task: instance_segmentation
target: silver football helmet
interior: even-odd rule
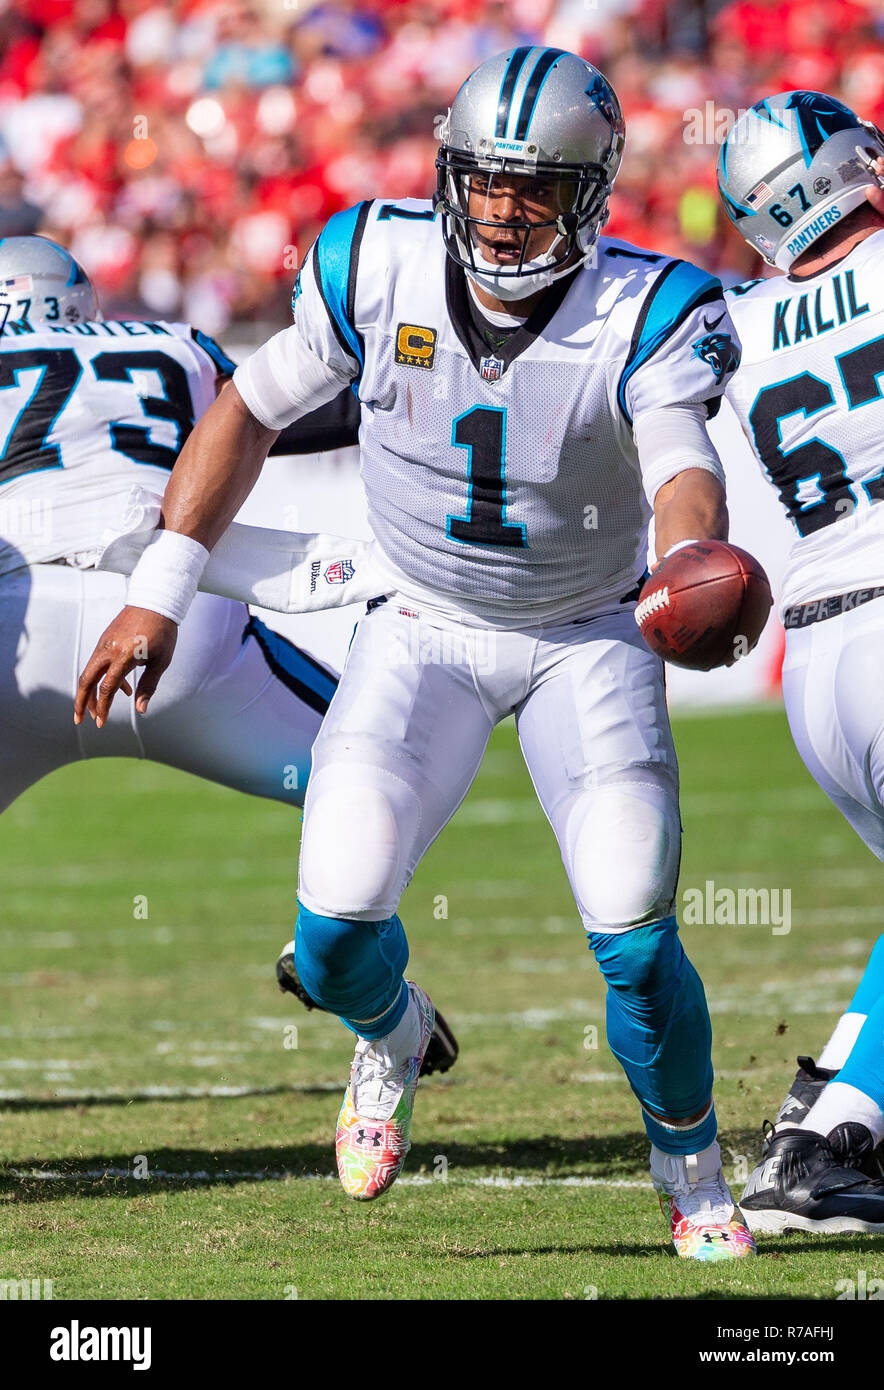
[[[815,91],[786,91],[759,101],[735,123],[721,149],[718,164],[719,191],[728,217],[747,242],[769,263],[787,272],[796,258],[864,201],[866,188],[879,182],[869,163],[884,153],[884,134],[835,98]]]
[[[603,75],[593,65],[574,54],[553,48],[522,47],[487,60],[471,74],[458,92],[441,131],[442,145],[437,159],[438,185],[434,201],[441,214],[447,253],[479,284],[501,299],[516,299],[532,294],[586,261],[607,218],[607,202],[621,159],[626,130],[617,97]],[[487,197],[496,175],[522,176],[554,189],[559,198],[555,217],[548,221],[507,223],[507,230],[521,234],[521,249],[513,264],[499,265],[482,256],[479,230],[500,227],[489,217],[470,216],[470,187]],[[529,261],[526,255],[531,234],[543,226],[557,233],[547,251]]]
[[[101,319],[96,292],[82,266],[61,246],[45,237],[33,235],[0,238],[0,332],[16,322],[33,325],[46,323],[62,325]]]

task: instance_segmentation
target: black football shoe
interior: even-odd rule
[[[845,1159],[872,1145],[872,1136],[865,1127],[854,1122],[837,1127],[828,1138],[804,1129],[787,1129],[769,1136],[766,1154],[751,1175],[739,1203],[752,1233],[777,1233],[792,1230],[823,1234],[854,1232],[884,1234],[884,1182],[847,1165]]]
[[[445,1073],[454,1065],[459,1053],[458,1043],[450,1027],[437,1008],[434,1026],[423,1060],[419,1075],[423,1077],[438,1072]],[[294,942],[289,942],[284,948],[276,963],[276,974],[280,990],[295,995],[308,1010],[316,1009],[326,1011],[311,998],[300,981],[296,971],[294,959]]]
[[[800,1055],[797,1059],[799,1068],[791,1087],[777,1114],[775,1124],[799,1126],[804,1120],[812,1107],[820,1097],[827,1083],[837,1075],[837,1071],[817,1067],[812,1058]]]
[[[843,1166],[855,1168],[866,1176],[876,1180],[884,1180],[884,1143],[875,1144],[873,1135],[865,1125],[856,1121],[850,1121],[839,1124],[828,1136],[828,1141],[837,1159]]]
[[[777,1114],[775,1125],[800,1126],[828,1083],[838,1075],[838,1071],[818,1067],[811,1057],[798,1056],[798,1069],[794,1081]],[[860,1128],[868,1138],[869,1144],[833,1140],[833,1136],[846,1128],[842,1125],[828,1137],[844,1167],[853,1167],[874,1179],[884,1178],[884,1143],[874,1146],[870,1132],[864,1127],[851,1122],[851,1128]],[[767,1158],[770,1130],[765,1135],[762,1151],[762,1159]]]

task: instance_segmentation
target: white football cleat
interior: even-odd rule
[[[415,1095],[421,1066],[434,1026],[434,1009],[428,995],[415,984],[407,981],[410,999],[404,1016],[393,1032],[378,1040],[358,1039],[349,1083],[337,1122],[336,1147],[338,1174],[346,1193],[357,1200],[370,1200],[386,1192],[401,1172],[410,1146],[410,1128]]]
[[[734,1203],[722,1170],[719,1144],[714,1142],[698,1154],[684,1155],[666,1154],[653,1145],[651,1151],[651,1176],[660,1201],[661,1209],[668,1218],[673,1242],[679,1257],[710,1261],[728,1260],[757,1254],[755,1242],[739,1208]]]

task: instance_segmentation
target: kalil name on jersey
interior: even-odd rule
[[[854,270],[848,270],[843,275],[839,272],[816,288],[815,292],[809,292],[776,303],[774,308],[773,331],[773,350],[787,348],[804,340],[816,337],[834,328],[869,312],[869,302],[858,303]],[[813,305],[812,313],[810,306],[811,298]]]

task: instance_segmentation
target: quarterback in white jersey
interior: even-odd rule
[[[743,344],[742,363],[726,392],[744,431],[797,532],[784,581],[781,611],[787,635],[782,690],[795,744],[810,772],[879,859],[884,859],[884,408],[884,195],[873,166],[884,151],[884,138],[841,103],[821,93],[794,91],[760,100],[735,126],[721,152],[719,182],[726,209],[738,230],[786,275],[749,282],[726,295]],[[884,936],[875,947],[862,981],[817,1064],[805,1056],[742,1201],[754,1230],[884,1231]]]
[[[301,269],[293,300],[294,322],[242,365],[183,449],[164,502],[165,525],[133,572],[128,607],[107,631],[81,678],[76,712],[104,720],[121,678],[142,663],[136,707],[152,698],[207,553],[250,488],[278,431],[351,385],[360,402],[362,474],[386,583],[359,627],[314,753],[302,841],[295,961],[305,987],[359,1036],[336,1139],[339,1175],[349,1195],[366,1200],[387,1191],[406,1159],[417,1073],[434,1014],[426,993],[403,978],[409,950],[396,908],[417,864],[469,790],[494,725],[511,714],[540,800],[554,829],[588,940],[608,983],[608,1039],[639,1101],[651,1143],[651,1167],[679,1255],[723,1260],[755,1251],[722,1176],[711,1093],[710,1027],[702,984],[681,949],[673,910],[680,850],[677,765],[665,705],[662,665],[641,640],[632,616],[653,512],[660,554],[683,541],[727,534],[721,467],[705,429],[740,355],[717,280],[685,262],[599,237],[625,131],[616,96],[592,64],[560,50],[524,47],[484,63],[460,88],[446,123],[435,202],[371,200],[331,219]],[[150,656],[138,663],[135,628],[150,635]]]

